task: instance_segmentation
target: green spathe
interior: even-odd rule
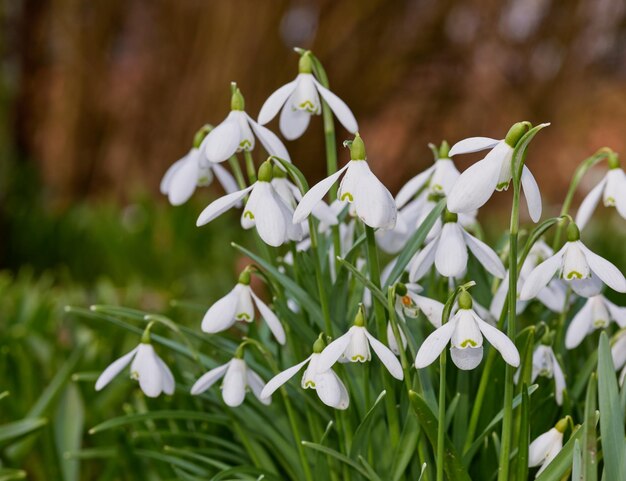
[[[231,99],[231,110],[236,111],[245,111],[245,103],[244,98],[239,88],[235,88],[232,94]]]
[[[350,146],[350,150],[351,160],[366,160],[366,152],[364,143],[358,132],[357,132],[353,141]]]

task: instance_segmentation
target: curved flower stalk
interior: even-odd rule
[[[365,317],[363,306],[361,304],[353,325],[347,332],[329,344],[321,353],[318,362],[318,370],[323,371],[329,370],[337,361],[342,362],[358,362],[363,363],[371,360],[371,356],[370,347],[379,358],[385,367],[393,377],[399,380],[403,380],[404,376],[401,364],[397,359],[392,351],[380,341],[371,335],[364,325]]]
[[[426,196],[431,195],[449,195],[450,191],[460,175],[460,173],[450,158],[450,149],[447,142],[444,140],[438,150],[434,145],[429,144],[434,151],[436,151],[435,161],[433,165],[408,181],[400,190],[395,198],[396,204],[399,209],[403,207],[421,191],[426,186],[422,193]]]
[[[260,166],[257,181],[247,188],[224,196],[214,201],[203,210],[197,220],[196,225],[201,227],[241,202],[248,193],[250,193],[241,218],[241,224],[244,229],[255,227],[262,240],[268,245],[277,247],[289,240],[298,241],[303,238],[303,231],[300,223],[294,224],[292,220],[293,212],[291,208],[276,191],[272,184],[273,174],[272,163],[268,160]]]
[[[452,188],[448,198],[447,207],[451,212],[460,213],[472,211],[481,207],[486,203],[496,190],[507,190],[512,179],[512,159],[515,146],[527,130],[523,122],[513,125],[504,140],[499,140],[483,137],[475,137],[466,139],[456,143],[449,151],[450,156],[475,152],[491,149],[489,153],[462,173]],[[534,222],[538,222],[541,216],[542,204],[539,188],[531,172],[527,167],[523,166],[521,181],[522,189],[525,196],[530,216]]]
[[[554,379],[555,387],[555,400],[560,407],[563,403],[563,393],[566,388],[565,376],[558,360],[551,346],[549,345],[540,344],[534,349],[532,360],[531,384],[535,381],[538,376],[545,377],[549,379]],[[518,370],[515,377],[515,382],[518,383],[520,371]]]
[[[290,161],[290,157],[284,145],[275,134],[252,119],[245,111],[245,104],[243,96],[236,84],[232,82],[231,111],[226,118],[209,133],[203,143],[203,150],[206,157],[210,162],[219,163],[228,159],[237,152],[252,151],[255,146],[255,138],[259,140],[263,147],[270,156],[275,156]]]
[[[554,255],[554,251],[543,241],[539,239],[531,248],[520,270],[517,285],[518,300],[516,305],[518,314],[524,310],[529,301],[519,300],[519,295],[526,278],[535,267],[546,259]],[[547,285],[538,292],[536,297],[542,304],[553,312],[557,313],[561,313],[565,307],[566,297],[566,289],[563,283],[560,279],[554,278]],[[508,291],[508,270],[505,277],[498,287],[492,299],[489,310],[494,317],[498,319],[501,314]]]
[[[168,367],[156,353],[150,342],[150,329],[152,325],[150,323],[144,332],[139,346],[118,359],[109,365],[101,374],[97,380],[95,386],[95,391],[100,391],[112,381],[124,368],[130,364],[130,378],[139,382],[139,386],[146,396],[153,398],[157,397],[162,393],[169,395],[174,394],[175,385],[174,378],[171,371]]]
[[[534,477],[537,477],[541,474],[557,455],[561,450],[563,446],[563,436],[564,432],[567,427],[567,417],[559,421],[555,426],[548,431],[542,434],[532,441],[529,447],[528,458],[528,463],[529,467],[541,466]]]
[[[459,369],[466,370],[474,369],[481,362],[483,355],[483,335],[502,356],[505,362],[516,368],[520,361],[519,352],[511,340],[503,333],[479,317],[473,308],[473,302],[469,293],[462,291],[458,299],[459,309],[453,317],[427,337],[420,347],[415,360],[415,365],[418,369],[426,367],[436,360],[449,342],[452,344],[450,349],[452,360]]]
[[[210,185],[215,177],[228,194],[238,190],[237,184],[233,176],[221,165],[209,163],[202,152],[203,148],[203,142],[211,128],[210,126],[204,126],[195,135],[193,147],[185,156],[170,166],[162,179],[160,186],[160,192],[168,197],[169,202],[173,205],[181,205],[188,201],[195,191],[196,187]]]
[[[397,211],[393,198],[386,188],[371,171],[366,160],[365,146],[358,132],[350,148],[351,160],[348,164],[314,186],[304,195],[293,216],[294,223],[299,223],[303,221],[311,214],[312,210],[323,198],[340,176],[345,172],[338,191],[338,198],[342,201],[351,203],[354,207],[356,215],[368,226],[373,228],[390,229],[396,225]]]
[[[533,269],[527,277],[520,294],[520,300],[528,300],[534,298],[548,283],[556,274],[568,283],[577,294],[586,297],[596,296],[601,291],[603,283],[619,292],[626,292],[626,280],[623,275],[615,265],[588,249],[580,240],[580,233],[575,223],[570,223],[568,227],[568,240],[560,250]]]
[[[301,380],[301,387],[304,389],[314,389],[322,402],[327,405],[336,409],[343,410],[349,408],[349,397],[347,389],[341,380],[331,368],[323,371],[319,369],[319,362],[320,354],[326,346],[322,333],[320,336],[313,345],[313,353],[303,361],[283,371],[272,378],[266,385],[261,393],[261,398],[268,398],[279,388],[299,372],[305,365],[307,366]]]
[[[623,170],[619,165],[617,154],[613,153],[609,157],[609,170],[602,179],[587,195],[581,204],[576,215],[575,221],[581,231],[585,227],[592,215],[601,199],[605,207],[615,207],[622,218],[626,219],[626,175]]]
[[[191,395],[198,395],[203,393],[219,380],[223,378],[221,389],[224,403],[230,407],[238,407],[243,403],[248,388],[252,391],[255,397],[261,402],[266,405],[271,404],[271,398],[265,398],[261,397],[261,393],[265,385],[261,377],[250,368],[242,357],[244,355],[239,348],[235,357],[225,364],[210,370],[200,377],[194,384],[191,389]]]
[[[434,263],[436,269],[441,276],[458,278],[463,275],[467,267],[469,249],[490,274],[502,279],[505,275],[504,266],[495,252],[486,244],[465,231],[458,221],[458,215],[450,212],[445,212],[443,216],[443,226],[441,230],[414,258],[410,267],[409,278],[411,282],[415,282],[423,277]]]
[[[321,106],[320,95],[326,102],[338,120],[350,133],[355,134],[358,130],[357,121],[348,106],[339,97],[323,86],[317,81],[312,73],[312,64],[311,53],[307,51],[301,55],[299,62],[299,73],[296,79],[281,87],[271,94],[262,107],[258,117],[259,124],[264,125],[271,121],[282,109],[279,121],[279,129],[286,139],[291,140],[299,138],[306,130],[312,115],[320,115],[322,110]]]
[[[278,318],[266,304],[255,294],[250,286],[250,272],[247,267],[240,275],[237,285],[225,296],[214,303],[205,314],[201,326],[202,331],[210,334],[222,332],[230,328],[238,321],[250,323],[255,320],[255,304],[273,335],[280,344],[285,345],[286,337],[283,327]]]
[[[614,321],[622,328],[626,327],[626,307],[620,307],[614,304],[607,299],[603,295],[599,294],[588,299],[584,305],[572,320],[567,330],[565,338],[565,345],[567,349],[574,349],[579,345],[587,335],[598,329],[604,329],[608,327],[611,321]]]

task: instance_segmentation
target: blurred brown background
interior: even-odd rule
[[[246,98],[246,110],[255,118],[266,96],[297,74],[297,58],[292,46],[311,48],[327,67],[332,89],[351,106],[359,122],[373,167],[395,193],[401,183],[431,162],[426,143],[481,135],[502,138],[511,123],[522,120],[553,123],[534,143],[529,162],[548,201],[559,202],[576,163],[606,144],[623,153],[626,145],[626,2],[622,0],[481,0],[459,1],[429,0],[398,1],[162,0],[14,0],[3,3],[5,83],[16,92],[9,107],[9,124],[20,158],[38,165],[50,204],[62,206],[89,195],[128,199],[139,185],[155,193],[165,168],[187,151],[196,129],[205,122],[218,123],[229,111],[229,82],[236,79]],[[286,144],[295,162],[309,175],[320,179],[325,165],[321,124],[319,118],[301,139]],[[348,135],[338,126],[338,142]],[[461,171],[470,159],[459,159]]]

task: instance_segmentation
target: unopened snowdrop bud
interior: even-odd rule
[[[557,455],[563,447],[563,434],[567,427],[568,419],[564,418],[559,421],[553,428],[538,437],[530,444],[529,448],[528,459],[529,467],[541,466],[535,476],[536,478],[541,474]]]
[[[427,337],[420,347],[415,360],[415,365],[417,369],[426,367],[436,360],[450,341],[451,345],[450,351],[452,360],[459,369],[470,370],[478,366],[483,356],[483,335],[502,356],[505,362],[516,368],[520,361],[519,352],[511,340],[503,333],[480,318],[473,308],[473,302],[469,292],[463,291],[458,296],[459,309],[453,317]]]
[[[304,195],[294,213],[293,222],[298,224],[306,219],[338,179],[345,173],[338,190],[338,200],[352,204],[356,215],[368,226],[377,229],[391,229],[395,226],[397,217],[397,209],[393,198],[386,188],[371,171],[366,161],[365,146],[358,132],[350,147],[351,159],[347,165],[314,186]]]
[[[301,370],[304,366],[308,364],[301,381],[301,387],[304,389],[314,389],[323,403],[336,409],[345,410],[349,405],[349,396],[347,390],[342,382],[332,369],[321,370],[319,366],[320,354],[326,346],[324,333],[321,333],[313,345],[313,352],[310,356],[300,363],[287,369],[273,377],[266,385],[261,394],[262,398],[268,398],[279,388]]]
[[[550,281],[556,274],[569,284],[576,293],[585,297],[590,297],[598,295],[602,288],[602,283],[619,292],[626,292],[626,279],[615,265],[588,249],[580,240],[580,232],[575,223],[571,222],[567,230],[567,242],[559,251],[534,268],[528,275],[520,292],[520,300],[528,300],[534,298]]]
[[[153,324],[149,324],[142,336],[139,346],[110,364],[102,373],[96,381],[95,390],[99,391],[111,382],[126,366],[130,364],[130,378],[139,382],[139,386],[146,396],[153,398],[157,397],[163,392],[169,395],[174,393],[175,384],[173,375],[168,367],[156,353],[150,342],[150,329]]]

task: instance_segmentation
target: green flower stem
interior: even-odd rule
[[[385,399],[391,441],[393,446],[397,446],[400,434],[400,430],[393,385],[382,370],[383,385],[387,392]],[[381,289],[379,261],[374,229],[369,226],[365,225],[367,248],[368,263],[370,274],[370,279],[374,286]],[[378,336],[380,340],[384,342],[386,331],[385,306],[372,294]]]
[[[400,359],[404,374],[404,380],[407,391],[407,393],[412,390],[412,385],[410,376],[409,365],[405,350],[403,348],[402,339],[397,320],[395,308],[395,303],[396,291],[395,286],[390,286],[388,289],[388,305],[389,319],[396,342],[400,352]]]
[[[440,356],[440,382],[439,389],[438,412],[438,427],[437,444],[436,467],[436,481],[444,481],[444,460],[445,454],[444,449],[445,433],[446,399],[446,349],[444,349]]]
[[[560,348],[563,344],[563,339],[565,323],[569,310],[571,292],[571,288],[568,284],[566,291],[564,305],[562,311],[559,316],[557,320],[556,333],[554,346]]]
[[[569,210],[578,186],[580,182],[588,170],[596,164],[614,154],[611,149],[605,147],[598,150],[595,154],[581,162],[577,168],[572,179],[561,210],[561,216],[565,216],[569,214]],[[552,248],[556,251],[560,244],[563,229],[566,224],[566,218],[560,222],[555,235]]]
[[[517,272],[518,268],[517,261],[517,245],[519,226],[519,210],[521,183],[519,179],[513,179],[513,201],[511,213],[509,243],[509,274],[507,335],[514,343],[516,331],[517,279]],[[505,387],[503,408],[504,412],[502,425],[501,446],[498,476],[498,481],[507,481],[509,477],[509,463],[512,440],[512,432],[513,410],[512,406],[514,386],[513,380],[514,368],[507,363],[505,373]]]
[[[326,334],[333,337],[333,326],[330,314],[329,302],[324,279],[323,277],[322,260],[325,256],[325,253],[320,252],[317,235],[317,227],[311,215],[309,217],[308,221],[309,225],[309,232],[311,243],[311,248],[314,254],[315,262],[315,273],[317,286],[320,300],[320,304],[324,321]]]
[[[252,156],[251,152],[247,150],[244,150],[244,156],[246,168],[247,173],[250,184],[256,182],[257,178],[256,174],[256,170]]]
[[[238,185],[241,190],[246,189],[246,184],[245,179],[238,160],[235,154],[228,159],[228,160]]]

